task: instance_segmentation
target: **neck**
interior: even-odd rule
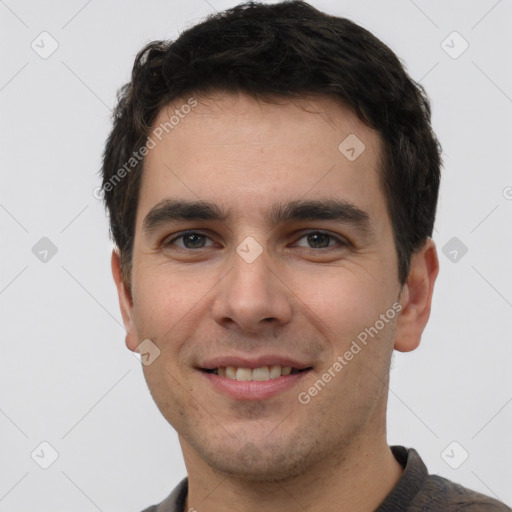
[[[270,512],[286,510],[306,510],[310,512],[325,512],[345,510],[353,512],[369,512],[375,510],[384,500],[396,484],[404,470],[393,455],[386,441],[385,434],[378,437],[374,436],[366,436],[353,441],[348,449],[334,450],[330,456],[298,476],[277,482],[263,482],[237,478],[216,473],[198,457],[194,450],[180,437],[188,472],[188,492],[185,510],[217,512],[234,509],[238,512],[259,512],[264,509]]]

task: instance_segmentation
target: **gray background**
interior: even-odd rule
[[[176,433],[159,414],[146,386],[139,361],[124,346],[124,332],[110,269],[111,244],[102,203],[92,195],[99,182],[98,170],[117,88],[128,80],[135,54],[149,40],[171,38],[207,14],[237,4],[227,0],[150,1],[82,0],[41,2],[0,0],[0,124],[1,156],[0,218],[1,238],[0,281],[0,511],[137,511],[164,498],[186,473]],[[431,471],[512,504],[510,480],[512,404],[511,374],[512,262],[512,177],[509,154],[512,137],[511,0],[454,1],[398,0],[384,2],[313,0],[315,7],[352,19],[375,33],[403,59],[412,77],[424,84],[432,100],[434,127],[443,146],[445,164],[435,236],[441,264],[430,322],[417,351],[394,356],[389,397],[388,441],[416,448]],[[39,55],[54,44],[45,31],[59,44],[56,52],[44,59]],[[40,467],[53,461],[46,440],[60,455],[47,470]],[[45,237],[52,241],[58,252],[45,254]],[[459,56],[465,42],[452,32],[457,31],[470,46]]]

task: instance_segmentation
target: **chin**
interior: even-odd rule
[[[246,481],[275,483],[286,481],[306,473],[312,464],[319,462],[324,458],[326,454],[313,452],[312,447],[301,446],[296,442],[279,442],[262,446],[257,443],[247,442],[240,448],[232,441],[229,446],[222,447],[217,445],[205,449],[204,445],[195,449],[201,459],[217,473],[221,475]]]
[[[208,461],[209,465],[217,472],[222,475],[247,481],[274,483],[284,482],[307,472],[307,467],[303,458],[295,460],[281,461],[273,460],[265,460],[251,463],[234,460],[229,461],[222,459],[212,460]]]

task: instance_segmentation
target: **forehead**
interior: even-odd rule
[[[250,217],[269,220],[268,212],[279,203],[320,198],[340,199],[355,205],[377,219],[387,215],[379,178],[381,143],[378,133],[362,123],[352,110],[332,98],[326,97],[311,97],[294,100],[280,98],[270,102],[259,101],[245,94],[218,93],[208,98],[190,97],[177,100],[160,111],[152,127],[150,135],[156,145],[145,158],[137,220],[137,229],[141,227],[143,217],[153,206],[170,197],[188,200],[206,200],[217,203],[232,214],[232,219]]]

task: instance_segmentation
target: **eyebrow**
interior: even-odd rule
[[[371,231],[371,222],[368,213],[351,203],[346,201],[328,198],[313,200],[298,200],[285,203],[274,204],[264,218],[269,225],[276,225],[290,221],[303,220],[330,220],[350,224],[364,232]],[[145,217],[143,223],[143,232],[149,234],[162,226],[173,222],[186,221],[213,221],[226,222],[231,219],[230,212],[215,203],[200,200],[196,201],[165,199],[156,204]]]

